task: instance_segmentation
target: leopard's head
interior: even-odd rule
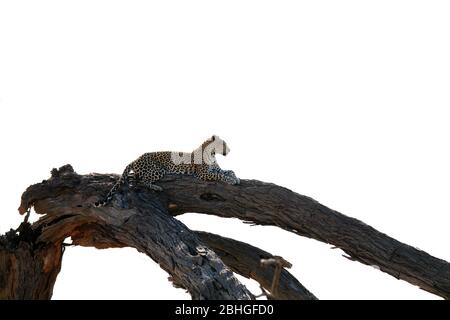
[[[217,135],[213,135],[209,140],[210,142],[208,143],[212,146],[212,150],[211,151],[215,154],[220,154],[224,156],[225,156],[230,152],[230,148],[228,147],[227,143],[218,136]]]

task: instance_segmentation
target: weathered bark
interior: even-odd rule
[[[68,170],[54,171],[52,179],[30,187],[23,195],[20,210],[22,214],[33,204],[37,213],[48,214],[32,226],[43,230],[37,241],[50,242],[71,235],[76,244],[104,247],[131,245],[148,254],[172,275],[174,283],[187,289],[196,298],[252,298],[251,294],[235,280],[230,281],[219,276],[217,270],[227,270],[215,253],[207,247],[214,248],[214,241],[208,242],[204,236],[197,236],[177,220],[169,218],[167,212],[175,216],[187,212],[211,214],[223,217],[234,217],[260,225],[274,225],[294,233],[332,244],[346,252],[351,259],[365,264],[378,266],[380,270],[418,286],[425,290],[445,298],[450,298],[450,264],[396,240],[355,219],[346,216],[324,206],[312,199],[276,185],[253,180],[241,180],[241,184],[236,186],[199,180],[189,176],[168,176],[158,183],[165,190],[159,194],[138,187],[130,191],[125,187],[114,197],[112,205],[102,208],[94,208],[91,204],[104,197],[118,177],[114,175],[78,175]],[[247,271],[226,255],[222,250],[222,257],[232,269],[245,275]],[[266,289],[268,284],[265,277],[259,269],[259,281]],[[186,256],[194,266],[195,272],[184,263]],[[197,283],[200,278],[210,280],[208,285]],[[215,249],[220,256],[220,246],[216,244]]]
[[[62,249],[61,243],[41,243],[37,244],[34,242],[36,233],[31,229],[29,224],[24,223],[18,228],[19,234],[13,229],[5,235],[0,237],[0,300],[7,299],[51,299],[54,284],[61,267]]]

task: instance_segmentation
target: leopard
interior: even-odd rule
[[[230,150],[226,142],[216,135],[213,135],[202,143],[199,147],[190,152],[177,152],[171,151],[153,152],[145,153],[129,164],[126,167],[121,176],[103,200],[95,203],[97,207],[105,206],[112,201],[114,195],[124,183],[132,187],[137,185],[141,185],[150,190],[161,192],[164,188],[154,183],[160,180],[165,176],[170,174],[179,175],[191,175],[205,181],[212,181],[221,182],[232,185],[236,185],[240,184],[240,180],[232,170],[224,170],[217,164],[216,154],[227,156]]]

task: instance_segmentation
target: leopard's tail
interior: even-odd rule
[[[125,169],[122,175],[119,179],[114,185],[103,200],[101,201],[96,202],[95,205],[97,207],[101,207],[105,206],[109,203],[110,203],[113,197],[117,191],[123,184],[127,182],[132,182],[128,180],[130,180],[135,177],[134,176],[134,172],[133,172],[131,164],[125,168]]]

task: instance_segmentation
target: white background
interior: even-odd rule
[[[232,151],[228,157],[218,159],[223,168],[232,169],[242,178],[253,178],[286,186],[343,213],[359,219],[396,238],[449,261],[449,252],[450,118],[450,4],[446,1],[240,1],[0,1],[0,34],[1,194],[0,233],[16,227],[22,219],[17,212],[21,194],[27,186],[49,177],[50,169],[70,162],[78,173],[120,173],[128,163],[144,152],[163,150],[191,150],[212,134],[217,134],[228,142]],[[296,236],[272,227],[251,227],[236,220],[189,214],[179,218],[192,229],[205,230],[242,240],[284,257],[293,264],[292,273],[320,299],[433,299],[438,298],[374,269],[345,259],[340,250],[331,250],[329,245]],[[150,259],[132,249],[99,250],[76,247],[67,249],[54,292],[54,299],[106,298],[171,299],[190,297],[182,290],[171,287],[166,274]],[[249,287],[258,294],[258,287],[252,282]]]

